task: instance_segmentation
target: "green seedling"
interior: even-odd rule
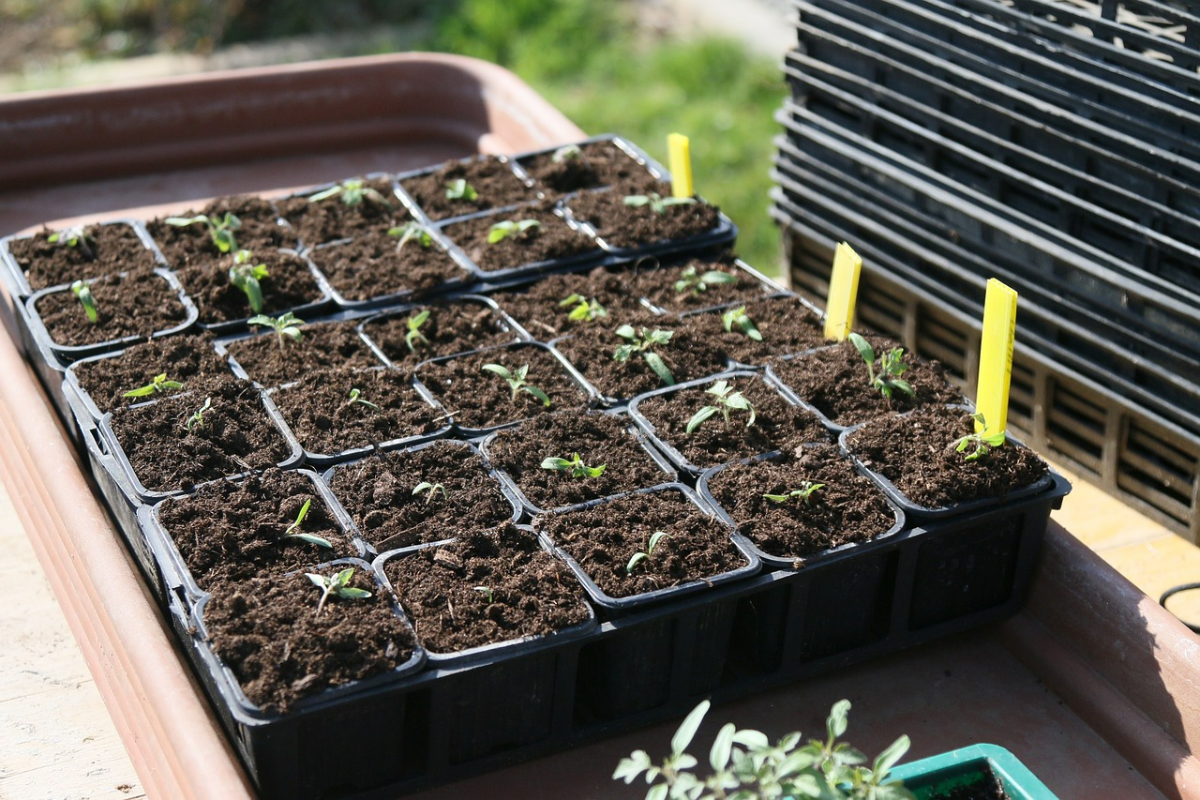
[[[301,327],[306,323],[291,312],[287,312],[276,318],[265,315],[256,315],[247,321],[248,325],[258,327],[268,327],[274,330],[278,338],[279,345],[282,350],[285,346],[285,340],[290,340],[299,343],[303,337]]]
[[[676,293],[681,294],[685,293],[698,294],[703,293],[716,286],[723,285],[737,285],[738,279],[735,275],[719,270],[711,270],[701,273],[693,266],[688,266],[674,285]]]
[[[648,544],[645,551],[640,551],[634,554],[630,559],[625,568],[626,576],[632,575],[635,568],[644,561],[651,557],[664,539],[670,538],[670,535],[665,532],[660,530],[653,533],[649,539]]]
[[[409,317],[406,321],[407,331],[405,335],[405,342],[410,352],[415,352],[418,344],[429,345],[429,341],[420,330],[421,326],[424,325],[431,315],[431,309],[426,309]]]
[[[697,202],[693,197],[663,197],[656,193],[651,193],[647,195],[630,195],[624,197],[624,205],[632,207],[638,207],[649,206],[653,212],[660,215],[665,214],[668,207],[680,205],[693,204]]]
[[[252,265],[250,262],[254,255],[249,250],[238,250],[234,256],[234,262],[229,271],[229,280],[232,285],[243,292],[246,296],[252,311],[256,314],[262,313],[264,300],[260,281],[269,276],[270,274],[265,264]]]
[[[195,411],[190,416],[184,423],[185,428],[190,434],[195,428],[204,428],[204,414],[211,409],[212,405],[211,401],[211,397],[208,397],[202,406]]]
[[[285,531],[282,538],[287,539],[294,539],[326,548],[332,549],[332,544],[324,538],[311,534],[301,532],[300,529],[311,507],[312,499],[308,498],[299,511],[296,518]]]
[[[381,409],[378,405],[363,398],[361,391],[357,388],[352,388],[349,394],[347,405],[358,404],[365,406],[376,411],[381,411]]]
[[[526,392],[541,402],[544,407],[551,407],[551,400],[543,390],[528,382],[527,378],[529,366],[528,364],[523,365],[514,372],[499,364],[483,364],[482,369],[500,376],[508,383],[511,390],[511,400],[515,403],[519,392]]]
[[[848,337],[868,366],[870,385],[881,392],[886,399],[891,399],[896,390],[912,397],[915,393],[911,384],[900,377],[909,367],[903,360],[904,348],[893,348],[881,354],[878,359],[880,369],[876,372],[876,355],[872,346],[858,333],[850,333]]]
[[[554,151],[551,157],[552,163],[558,164],[581,159],[583,154],[581,148],[577,145],[572,144],[561,147]]]
[[[490,227],[487,238],[488,244],[494,244],[510,237],[516,239],[529,230],[542,227],[541,222],[531,219],[524,219],[519,221],[507,220],[495,224]]]
[[[731,333],[735,326],[751,340],[762,342],[762,336],[752,319],[747,314],[744,306],[723,312],[721,317],[724,330]]]
[[[445,184],[446,189],[445,194],[446,199],[454,201],[473,201],[478,199],[478,192],[464,179],[459,179]]]
[[[608,316],[607,310],[594,298],[589,299],[581,294],[573,293],[558,303],[559,307],[572,307],[567,317],[572,321],[591,321]]]
[[[423,481],[414,487],[411,493],[414,496],[424,494],[426,504],[430,503],[436,494],[440,493],[444,499],[447,497],[447,491],[444,485],[440,483],[431,483],[427,481]]]
[[[395,251],[399,253],[408,242],[413,241],[420,245],[421,249],[428,249],[433,243],[432,232],[426,227],[415,221],[411,221],[402,226],[395,227],[388,229],[388,235],[399,238]]]
[[[1006,443],[1006,435],[1005,431],[1001,431],[986,437],[978,433],[973,433],[955,440],[951,445],[955,452],[961,453],[968,452],[963,458],[968,462],[978,460],[988,454],[991,448],[1000,447]],[[982,413],[975,413],[971,417],[986,429],[986,421]]]
[[[48,242],[77,249],[89,260],[93,260],[97,257],[96,249],[97,241],[90,231],[89,227],[81,224],[50,234],[47,238]]]
[[[731,413],[736,410],[749,412],[749,418],[746,423],[747,429],[755,424],[756,413],[751,403],[745,398],[741,392],[734,392],[731,384],[724,380],[718,380],[704,392],[715,396],[716,406],[706,406],[698,410],[689,421],[686,427],[686,433],[691,434],[704,422],[719,412],[723,415],[726,431],[729,426]]]
[[[637,331],[630,325],[625,324],[616,329],[615,334],[628,342],[615,348],[613,359],[625,363],[633,356],[640,353],[647,364],[665,385],[674,385],[675,379],[663,359],[653,348],[669,345],[674,331],[660,330],[647,331],[644,327]]]
[[[125,392],[122,396],[127,398],[144,397],[160,392],[171,390],[183,389],[184,383],[168,379],[167,373],[162,373],[153,377],[150,383],[140,387]]]
[[[344,599],[364,599],[372,597],[372,593],[368,591],[349,586],[349,581],[353,578],[354,568],[345,568],[332,577],[327,577],[312,573],[305,573],[312,583],[322,590],[322,594],[315,616],[319,616],[329,596],[334,595]]]
[[[491,605],[494,601],[494,595],[491,587],[483,586],[477,586],[473,589],[480,593],[484,598],[487,604]]]
[[[574,453],[570,460],[557,457],[548,457],[541,462],[540,468],[555,471],[569,471],[570,477],[575,478],[593,478],[600,477],[606,469],[606,465],[600,465],[596,467],[588,467],[583,461],[578,453]]]
[[[346,181],[314,194],[308,198],[310,203],[314,203],[340,196],[341,202],[348,207],[352,207],[360,205],[367,200],[391,209],[391,204],[383,194],[373,188],[366,186],[365,181],[358,179]]]
[[[824,483],[816,483],[805,480],[800,483],[800,488],[790,490],[781,494],[764,493],[762,496],[766,499],[776,503],[782,504],[793,500],[797,500],[806,505],[810,505],[814,494],[826,486]]]
[[[90,324],[94,324],[98,322],[98,309],[93,295],[88,284],[81,280],[75,280],[71,286],[71,290],[78,299],[84,310],[87,318]]]
[[[186,227],[197,224],[205,226],[215,247],[222,253],[234,252],[237,248],[235,232],[241,229],[241,220],[229,211],[222,217],[210,217],[203,214],[188,218],[182,217],[169,217],[164,220],[166,224],[178,227]]]

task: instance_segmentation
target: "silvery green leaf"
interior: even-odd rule
[[[672,753],[677,756],[683,753],[690,744],[711,705],[709,701],[705,699],[692,710],[681,724],[672,738],[671,743]]]
[[[710,764],[714,770],[724,770],[728,764],[733,742],[733,735],[736,731],[736,726],[732,723],[728,723],[720,729],[710,751]]]

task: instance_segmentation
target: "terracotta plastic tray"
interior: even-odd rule
[[[0,236],[40,223],[150,213],[237,191],[269,192],[375,170],[397,170],[476,152],[518,152],[581,138],[581,132],[512,75],[493,66],[462,58],[412,54],[178,79],[128,88],[26,95],[0,105]],[[1191,665],[1200,641],[1053,524],[1028,607],[1005,623],[717,708],[708,730],[726,719],[777,734],[792,729],[815,732],[832,701],[845,695],[853,701],[851,740],[870,752],[904,730],[915,738],[914,758],[983,739],[1009,747],[1063,798],[1189,796],[1200,790],[1200,763],[1190,754],[1200,742],[1200,700]],[[252,794],[240,767],[168,631],[36,380],[10,337],[0,337],[0,472],[150,797],[240,797]],[[674,725],[662,725],[427,792],[424,797],[632,797],[640,793],[608,780],[618,758],[639,747],[664,752]]]

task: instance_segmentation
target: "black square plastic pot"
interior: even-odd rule
[[[302,319],[306,320],[329,312],[333,303],[333,293],[324,276],[308,257],[300,253],[280,249],[281,253],[292,255],[301,260],[313,278],[319,290],[319,296],[308,302],[292,307],[274,309],[267,315],[277,317],[290,312]],[[241,318],[218,322],[206,323],[201,321],[197,324],[217,335],[238,333],[246,330],[248,320],[255,315],[246,305],[248,314]]]
[[[265,383],[252,376],[231,351],[230,346],[253,339],[266,339],[278,336],[272,329],[266,326],[254,326],[249,330],[223,336],[216,340],[215,345],[216,352],[227,361],[233,374],[240,379],[248,381],[261,388],[270,389],[282,384]],[[335,323],[346,323],[349,328],[361,314],[354,312],[340,312],[313,320],[313,327],[300,326],[302,337],[300,343],[284,343],[284,347],[305,347],[303,337],[306,332],[310,333],[319,326],[331,325]],[[354,334],[361,342],[363,353],[370,359],[361,365],[365,368],[387,363],[358,326],[354,328]],[[326,363],[308,363],[299,368],[306,370],[314,370],[341,365],[354,356],[330,352]]]
[[[503,344],[532,341],[534,337],[530,336],[521,326],[499,307],[492,298],[480,295],[467,294],[450,297],[443,302],[435,302],[408,305],[376,314],[365,319],[359,325],[359,333],[365,339],[382,363],[392,366],[399,366],[399,361],[388,354],[380,343],[378,334],[373,335],[372,329],[392,319],[408,318],[426,308],[439,311],[477,307],[480,313],[486,312],[494,319],[497,326],[511,334],[511,339]],[[436,352],[434,357],[447,357],[483,348],[469,347],[461,350]]]
[[[464,205],[461,213],[433,216],[426,212],[418,200],[405,186],[406,182],[438,172],[444,168],[444,164],[407,171],[396,175],[397,194],[414,218],[428,226],[433,226],[482,212],[493,212],[503,209],[510,208],[535,199],[536,194],[532,189],[532,181],[514,169],[512,160],[506,156],[476,156],[461,159],[457,162],[466,166],[483,159],[494,159],[499,163],[507,165],[515,181],[521,183],[529,190],[527,196],[516,202],[499,205],[490,205],[481,206],[469,203]]]
[[[294,232],[294,240],[289,247],[299,251],[307,252],[330,242],[322,241],[305,241],[301,236],[299,231],[284,214],[282,203],[295,200],[306,200],[324,191],[343,185],[347,180],[322,183],[281,197],[273,198],[272,203],[276,210],[282,228]],[[349,180],[361,180],[367,183],[378,181],[388,182],[392,186],[384,196],[397,210],[402,216],[406,210],[396,191],[395,177],[387,173],[373,172]],[[342,203],[341,195],[335,195],[322,202]],[[365,199],[361,202],[368,203],[372,201]]]
[[[635,175],[627,179],[632,182],[653,184],[670,181],[671,177],[669,172],[637,145],[622,137],[612,134],[603,134],[575,143],[576,148],[586,149],[588,145],[599,144],[608,144],[629,158],[631,168]],[[539,195],[543,197],[557,197],[570,192],[610,185],[602,182],[598,183],[589,181],[584,185],[580,180],[568,178],[571,184],[569,188],[565,187],[557,188],[538,178],[530,169],[533,163],[543,157],[551,157],[564,148],[549,148],[541,150],[527,152],[513,156],[516,172],[539,189]],[[644,178],[639,180],[636,175],[640,171],[644,173]]]

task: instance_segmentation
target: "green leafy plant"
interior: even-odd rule
[[[395,249],[399,253],[408,242],[413,241],[419,244],[421,248],[427,249],[433,244],[433,237],[430,229],[415,221],[410,221],[404,225],[390,228],[387,232],[389,236],[400,238]]]
[[[657,766],[643,749],[620,760],[612,778],[628,784],[643,774],[650,787],[646,800],[746,800],[788,798],[818,798],[822,800],[914,800],[915,796],[897,780],[888,780],[891,770],[909,749],[909,737],[901,735],[867,767],[866,756],[840,740],[847,730],[850,702],[844,699],[834,704],[826,723],[826,739],[813,739],[802,745],[800,732],[789,733],[773,745],[765,734],[751,729],[738,730],[732,722],[720,729],[708,755],[712,773],[703,778],[690,771],[700,762],[687,751],[711,704],[705,699],[685,719],[671,739],[671,753]]]
[[[572,307],[567,317],[572,321],[591,321],[609,316],[606,308],[594,297],[590,299],[581,294],[573,293],[559,302],[557,306],[561,308]]]
[[[741,392],[734,392],[731,384],[725,380],[719,380],[704,391],[714,396],[716,405],[703,407],[696,412],[686,425],[686,433],[691,434],[708,419],[718,413],[723,415],[726,430],[729,426],[731,413],[736,410],[749,412],[749,418],[746,423],[747,428],[753,426],[756,420],[756,412],[752,405]]]
[[[551,407],[551,401],[549,397],[542,389],[528,382],[527,378],[529,368],[528,364],[523,365],[515,371],[511,371],[502,365],[489,363],[482,365],[482,369],[498,375],[508,383],[511,390],[511,400],[515,403],[519,392],[526,392],[541,402],[544,407]]]
[[[352,388],[347,401],[347,405],[358,404],[376,411],[382,410],[378,405],[363,398],[361,391],[357,388]]]
[[[698,294],[703,293],[716,286],[737,284],[738,279],[735,275],[719,270],[711,270],[701,273],[693,266],[689,266],[681,274],[679,279],[675,281],[674,288],[676,293],[681,294],[687,293]]]
[[[232,285],[243,292],[246,296],[252,311],[256,314],[262,313],[264,300],[260,281],[269,276],[270,274],[265,264],[250,264],[253,254],[247,250],[238,250],[234,256],[234,262],[229,271],[229,280]]]
[[[342,203],[349,207],[361,205],[365,199],[391,209],[391,204],[384,195],[375,189],[367,186],[363,179],[351,179],[335,185],[329,188],[311,195],[308,199],[311,204],[335,197],[340,197]]]
[[[98,309],[93,295],[90,289],[89,284],[81,280],[76,280],[71,285],[71,290],[79,301],[83,308],[90,324],[94,324],[98,322]]]
[[[524,219],[519,221],[507,220],[492,225],[489,229],[487,240],[488,244],[495,244],[507,238],[517,238],[529,230],[543,227],[539,221],[532,219]]]
[[[426,504],[430,503],[436,494],[440,493],[444,499],[448,496],[445,486],[441,483],[432,483],[424,481],[417,484],[410,493],[414,496],[424,494]]]
[[[93,260],[97,257],[96,248],[97,243],[88,226],[81,224],[50,234],[47,238],[48,242],[77,249],[89,260]]]
[[[1004,430],[988,436],[978,433],[973,433],[962,437],[954,441],[951,446],[957,453],[966,453],[964,460],[969,462],[978,460],[988,454],[991,448],[1002,447],[1006,442],[1006,434]],[[980,413],[974,413],[971,417],[986,430],[986,421],[984,415]]]
[[[122,396],[128,398],[149,396],[156,393],[171,390],[183,389],[184,383],[168,379],[166,372],[153,376],[150,383],[140,387],[124,392]]]
[[[229,211],[223,216],[210,217],[202,214],[191,217],[169,217],[164,220],[166,224],[178,227],[186,227],[199,224],[206,228],[215,247],[222,253],[229,253],[237,250],[236,233],[241,227],[241,220]]]
[[[881,392],[886,399],[891,399],[896,390],[912,397],[915,393],[911,384],[900,377],[909,367],[903,360],[904,348],[893,348],[879,355],[878,360],[878,373],[876,369],[876,354],[873,347],[858,333],[850,333],[848,337],[868,366],[870,385]]]
[[[405,342],[410,352],[415,352],[418,344],[429,345],[429,341],[420,330],[430,317],[431,313],[431,309],[425,309],[409,317],[406,321],[407,331],[405,335]]]
[[[475,591],[480,593],[489,605],[494,602],[494,596],[492,588],[487,586],[477,586],[473,587]]]
[[[696,204],[696,199],[689,197],[663,197],[656,193],[651,193],[647,195],[630,195],[624,197],[624,205],[632,207],[638,207],[649,206],[654,213],[661,215],[666,213],[667,208],[679,205]]]
[[[312,583],[322,590],[322,595],[314,616],[319,616],[328,598],[333,595],[343,599],[364,599],[372,597],[372,593],[368,591],[349,586],[349,581],[353,578],[354,568],[350,567],[342,570],[333,576],[328,577],[312,573],[305,573]]]
[[[256,315],[247,321],[248,325],[258,327],[268,327],[275,330],[281,350],[285,347],[285,340],[290,340],[294,342],[300,342],[304,336],[301,327],[306,323],[291,312],[287,312],[276,318],[265,315]]]
[[[645,550],[637,552],[631,557],[626,565],[625,570],[627,576],[632,575],[633,571],[644,561],[652,557],[656,550],[664,540],[670,538],[670,535],[664,531],[659,530],[654,532],[649,539]]]
[[[464,179],[459,179],[445,184],[446,189],[445,196],[448,200],[457,201],[473,201],[478,199],[478,192]]]
[[[195,411],[190,416],[183,424],[186,430],[190,433],[196,428],[204,428],[204,414],[212,408],[211,397],[208,397],[202,405]]]
[[[814,494],[826,486],[824,483],[816,483],[806,480],[800,482],[799,488],[790,490],[780,494],[764,493],[762,496],[766,499],[776,503],[785,503],[791,500],[797,500],[806,505],[810,505]]]
[[[592,478],[599,477],[606,471],[606,465],[600,465],[596,467],[588,467],[577,452],[569,460],[558,457],[547,457],[541,463],[541,469],[569,472],[571,478]]]
[[[308,497],[299,511],[295,520],[288,526],[283,535],[282,539],[293,539],[331,549],[332,545],[327,539],[300,531],[312,505],[312,499]]]
[[[558,164],[581,159],[583,155],[581,148],[577,145],[571,144],[559,148],[552,153],[551,158],[552,163]]]
[[[646,363],[665,385],[674,385],[675,379],[663,359],[653,348],[669,345],[674,331],[656,329],[648,332],[643,326],[638,332],[630,325],[624,324],[614,332],[617,336],[627,340],[627,344],[618,346],[614,352],[614,360],[626,362],[633,356],[640,353]]]
[[[744,306],[725,311],[721,317],[724,330],[731,333],[735,326],[750,339],[761,342],[762,336],[754,322],[747,314]]]

